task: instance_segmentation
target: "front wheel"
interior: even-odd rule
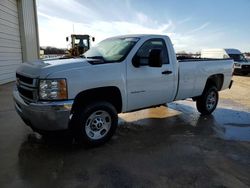
[[[217,88],[215,86],[211,86],[211,87],[206,88],[202,95],[197,99],[196,104],[197,110],[203,115],[208,115],[212,113],[216,108],[218,103],[219,97]]]
[[[79,109],[73,114],[72,119],[72,126],[73,134],[77,142],[80,144],[90,145],[93,146],[102,144],[106,142],[111,138],[115,131],[118,123],[118,117],[117,112],[113,105],[107,102],[95,102]]]

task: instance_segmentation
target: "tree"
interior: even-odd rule
[[[51,54],[66,54],[66,49],[62,49],[54,47],[48,46],[44,48],[40,47],[40,50],[44,50],[44,55]]]

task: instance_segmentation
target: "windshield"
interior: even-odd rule
[[[93,47],[83,54],[83,57],[91,59],[96,59],[101,60],[104,62],[118,62],[124,60],[130,51],[134,46],[139,39],[140,38],[130,37],[126,37],[124,38],[120,38],[108,39],[101,42],[94,47]]]
[[[234,61],[239,62],[247,62],[247,61],[243,54],[229,54],[230,58],[232,58]]]

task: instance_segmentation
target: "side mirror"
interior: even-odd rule
[[[161,54],[162,50],[160,49],[152,49],[149,54],[149,60],[148,58],[149,66],[152,67],[162,67],[162,61]]]
[[[135,55],[132,60],[132,64],[135,65],[133,66],[137,68],[140,67],[140,57],[136,55]]]
[[[92,41],[94,42],[95,41],[95,37],[92,37]]]
[[[69,40],[69,38],[67,36],[66,39],[67,43]]]

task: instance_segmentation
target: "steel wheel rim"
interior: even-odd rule
[[[110,114],[107,112],[102,110],[98,110],[98,111],[93,112],[88,118],[85,124],[85,131],[88,137],[93,140],[97,140],[101,139],[106,136],[110,129],[112,121]]]
[[[216,106],[217,98],[216,92],[212,91],[208,94],[206,102],[206,106],[208,110],[211,110]]]

